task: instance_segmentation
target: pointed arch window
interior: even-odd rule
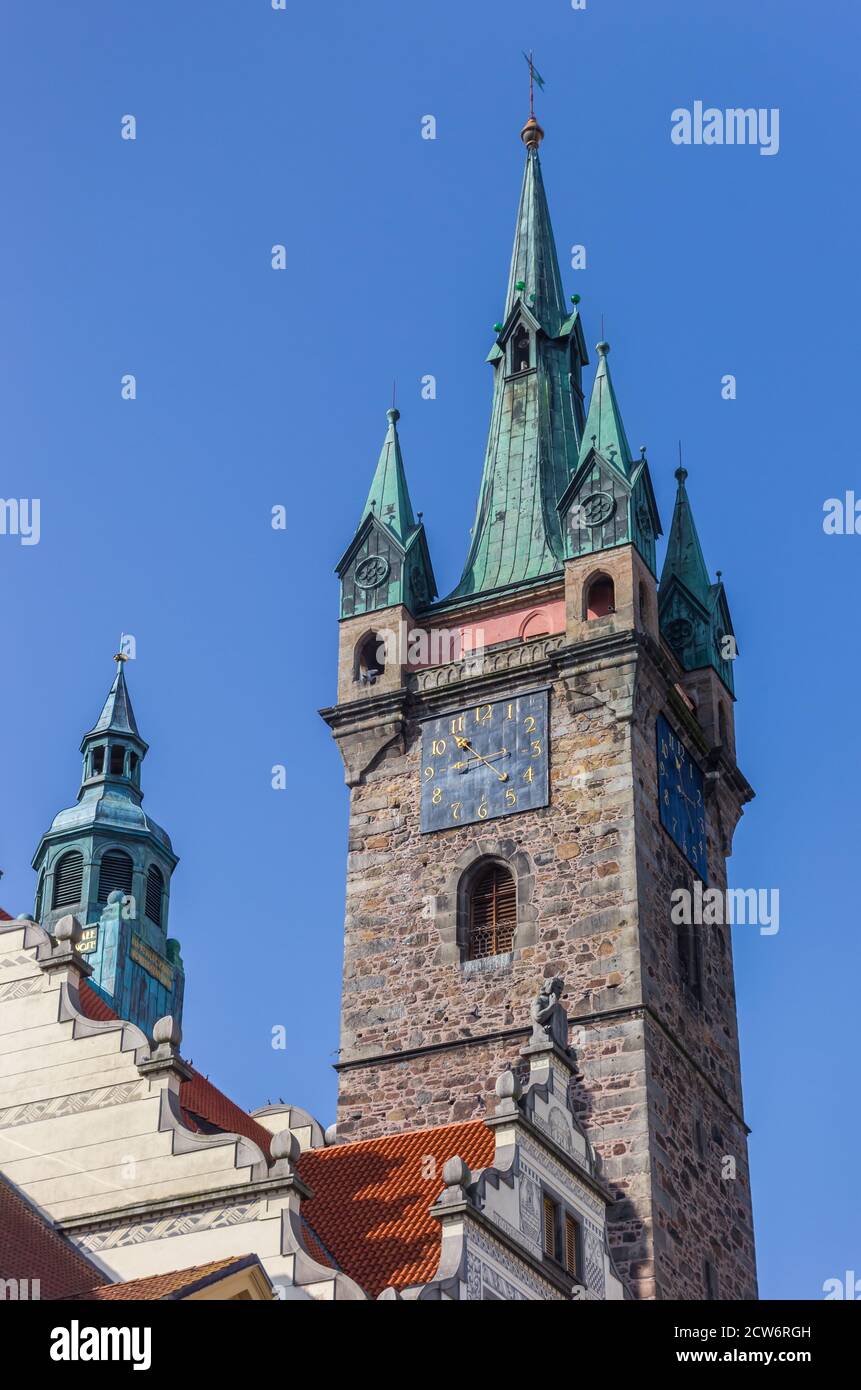
[[[79,851],[69,851],[60,858],[54,870],[54,881],[52,901],[52,909],[79,905],[81,901],[83,870],[83,857]]]
[[[114,891],[119,891],[125,895],[130,894],[132,889],[133,862],[130,856],[121,850],[110,850],[103,856],[100,867],[98,901],[103,904],[107,903],[109,895]]]
[[[480,870],[469,888],[468,901],[468,928],[467,957],[473,961],[513,951],[516,924],[516,884],[511,872],[501,864],[492,863]]]
[[[380,636],[374,633],[370,633],[361,642],[357,651],[355,677],[360,683],[372,685],[384,674],[385,666],[385,646]]]
[[[606,575],[601,575],[593,579],[588,589],[586,603],[586,620],[590,621],[606,616],[615,612],[615,595],[613,579]]]
[[[531,366],[531,341],[529,331],[522,323],[516,330],[512,338],[511,359],[511,372],[517,372],[529,370]]]
[[[157,865],[151,865],[148,871],[147,879],[145,905],[146,916],[157,926],[162,926],[162,907],[164,887],[164,877]]]

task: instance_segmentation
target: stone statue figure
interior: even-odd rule
[[[548,1041],[555,1042],[567,1052],[568,1046],[568,1024],[567,1013],[561,1003],[561,996],[565,981],[558,977],[542,980],[539,993],[532,1003],[530,1011],[533,1024],[533,1030],[530,1045],[546,1046]]]

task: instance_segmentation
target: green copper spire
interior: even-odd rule
[[[581,464],[592,447],[611,463],[619,467],[629,476],[632,461],[631,454],[609,370],[608,357],[611,348],[607,342],[601,342],[597,346],[599,361],[594,381],[587,420],[583,433],[579,461]]]
[[[82,739],[83,769],[76,804],[59,812],[41,839],[32,863],[38,874],[35,917],[49,933],[60,916],[74,914],[86,930],[79,950],[92,969],[90,984],[117,1013],[150,1033],[155,1020],[167,1014],[181,1018],[184,975],[178,942],[167,937],[171,876],[178,861],[167,833],[142,807],[141,766],[149,749],[138,730],[125,680],[125,654],[116,656],[118,670],[97,722]]]
[[[374,515],[392,530],[403,545],[417,528],[409,495],[397,427],[400,414],[394,407],[387,412],[388,427],[366,504],[360,522],[360,526],[369,515]]]
[[[388,427],[368,497],[355,537],[336,568],[342,582],[341,617],[349,617],[403,603],[413,613],[434,599],[436,588],[423,524],[415,519],[410,499],[397,428],[400,412],[393,407],[387,413]]]
[[[129,734],[139,739],[139,733],[127,688],[124,673],[125,658],[117,657],[117,674],[109,692],[100,716],[90,733],[97,734],[110,731],[122,734]]]
[[[661,534],[661,526],[644,447],[636,462],[632,457],[609,369],[609,344],[602,341],[597,346],[599,359],[575,474],[559,505],[567,558],[580,557],[629,543],[635,545],[652,572],[656,574],[656,537]]]
[[[711,587],[707,569],[685,485],[688,474],[681,466],[675,474],[678,483],[677,494],[661,578],[662,586],[674,577],[683,583],[691,595],[704,605],[708,604]]]
[[[583,425],[581,367],[588,361],[578,312],[566,313],[538,151],[543,132],[533,115],[521,133],[527,152],[506,298],[505,317],[488,358],[495,370],[490,429],[471,545],[462,577],[450,600],[527,583],[562,571],[564,551],[558,504],[577,464]]]
[[[538,151],[543,132],[532,116],[520,134],[528,150],[519,203],[504,315],[507,320],[521,297],[549,337],[556,337],[568,316],[565,304],[558,261]]]
[[[723,583],[710,581],[685,484],[688,474],[685,468],[676,469],[678,489],[659,589],[659,619],[662,633],[671,646],[684,669],[692,670],[711,665],[732,693],[734,689],[733,664],[736,646]]]

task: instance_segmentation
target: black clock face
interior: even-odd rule
[[[420,799],[422,833],[504,816],[548,804],[548,693],[546,689],[515,697],[471,706],[423,722]]]
[[[704,776],[697,763],[663,716],[659,715],[657,721],[657,750],[659,798],[661,823],[703,881],[707,882],[707,839],[704,797]]]

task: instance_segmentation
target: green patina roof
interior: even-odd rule
[[[581,464],[593,447],[605,458],[628,476],[631,468],[632,458],[610,374],[608,362],[609,344],[602,342],[597,345],[599,359],[580,451]]]
[[[565,305],[560,273],[537,147],[528,151],[520,198],[506,299],[504,319],[508,318],[521,296],[548,336],[556,338],[569,315]],[[523,282],[526,288],[522,291],[517,289],[518,282]]]
[[[581,440],[582,408],[572,389],[572,358],[576,357],[576,370],[585,359],[578,315],[567,313],[537,147],[534,143],[528,150],[517,218],[503,327],[489,358],[495,374],[490,427],[470,550],[460,583],[445,602],[456,601],[474,594],[525,583],[561,571],[563,564],[563,539],[557,506],[576,465]],[[513,371],[508,344],[520,324],[531,332],[531,370]]]
[[[118,660],[117,673],[97,722],[86,737],[109,732],[132,736],[140,740],[140,736],[136,722],[125,680],[123,660]]]
[[[693,517],[689,499],[685,487],[687,472],[684,468],[679,468],[675,475],[678,481],[678,489],[660,583],[663,588],[673,578],[680,580],[694,597],[706,608],[710,607],[712,587]]]
[[[397,427],[400,412],[393,408],[387,412],[388,427],[368,497],[359,524],[359,530],[369,515],[373,515],[390,529],[404,546],[417,528],[409,495]]]

